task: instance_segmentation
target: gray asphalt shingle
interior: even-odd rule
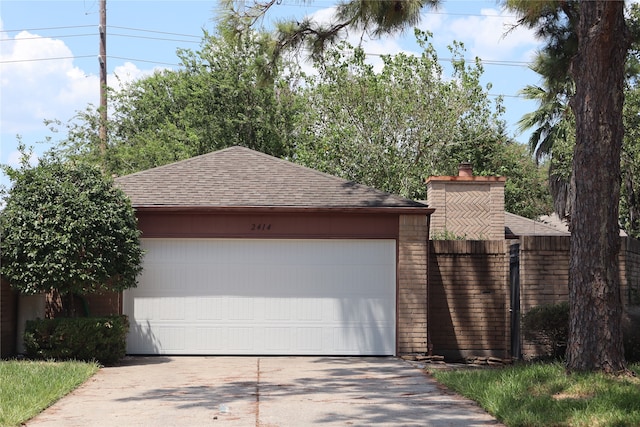
[[[424,204],[339,178],[246,148],[236,146],[163,166],[116,178],[115,182],[130,198],[134,206],[199,207],[255,207],[334,208],[379,207],[426,208]]]

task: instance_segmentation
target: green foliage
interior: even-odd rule
[[[630,237],[640,238],[640,86],[636,80],[628,83],[625,93],[625,102],[623,114],[625,125],[625,132],[621,156],[621,167],[622,175],[620,209],[620,224]]]
[[[538,306],[528,311],[522,318],[522,328],[525,338],[537,344],[545,346],[548,350],[547,356],[555,358],[562,358],[565,354],[569,325],[569,304],[563,301],[562,303]]]
[[[446,230],[432,232],[430,236],[431,240],[468,240],[468,236],[466,234],[462,235],[459,235],[449,230],[445,229]]]
[[[6,199],[6,205],[0,216],[2,239],[0,246],[2,257],[0,272],[14,287],[28,295],[55,289],[62,295],[81,295],[106,291],[119,291],[136,286],[136,278],[141,269],[142,252],[139,242],[139,232],[134,212],[128,199],[121,190],[114,187],[111,180],[105,178],[99,170],[86,164],[64,163],[53,157],[43,158],[37,166],[29,166],[26,155],[20,169],[5,168],[13,183]]]
[[[564,357],[568,335],[569,323],[569,305],[563,302],[558,304],[546,305],[535,307],[525,314],[522,319],[522,328],[525,339],[544,346],[549,350],[546,355],[557,359]],[[640,307],[631,307],[626,311],[623,321],[622,329],[626,360],[630,362],[640,362]]]
[[[22,426],[28,420],[32,418],[83,383],[100,369],[97,364],[74,361],[63,362],[23,361],[9,360],[11,361],[0,361],[0,426]]]
[[[109,317],[40,319],[27,321],[24,337],[24,342],[27,356],[31,358],[44,359],[67,360],[71,359],[88,361],[95,360],[104,365],[113,365],[123,358],[126,352],[126,336],[129,328],[129,324],[126,316],[107,316]]]
[[[304,113],[296,117],[298,139],[294,159],[302,164],[331,174],[414,199],[426,198],[424,180],[427,176],[456,174],[459,162],[470,161],[479,175],[499,174],[509,177],[510,183],[507,187],[507,210],[533,218],[550,210],[543,178],[528,153],[504,135],[503,108],[500,98],[494,103],[488,98],[488,88],[481,86],[482,66],[479,62],[470,65],[464,62],[464,47],[456,42],[451,48],[454,67],[452,75],[446,76],[427,34],[416,30],[416,37],[424,50],[420,57],[401,54],[382,57],[383,67],[379,72],[367,63],[363,50],[343,42],[325,52],[322,63],[318,63],[319,75],[307,77],[301,94],[306,106]]]
[[[200,51],[179,50],[178,55],[183,66],[177,71],[165,70],[127,84],[119,92],[109,92],[110,117],[108,129],[108,143],[104,168],[108,174],[123,175],[203,154],[230,146],[239,145],[279,157],[286,157],[292,152],[292,117],[298,106],[291,92],[292,83],[284,75],[273,76],[274,65],[270,63],[269,40],[266,35],[251,32],[239,37],[205,34]],[[90,106],[67,125],[68,135],[56,149],[66,158],[87,160],[95,164],[102,164],[98,135],[98,112]]]
[[[456,174],[459,162],[472,161],[477,174],[508,176],[505,194],[507,211],[531,218],[550,212],[550,203],[543,177],[527,152],[504,135],[502,99],[492,101],[488,94],[489,88],[480,85],[483,69],[480,62],[464,63],[464,46],[455,42],[451,48],[454,68],[451,76],[445,74],[427,34],[417,30],[416,36],[424,51],[420,57],[402,54],[383,57],[383,69],[378,71],[368,64],[363,50],[342,43],[324,52],[316,64],[319,75],[303,76],[292,63],[274,63],[269,54],[273,47],[263,35],[246,29],[244,23],[228,17],[215,36],[206,35],[200,52],[179,51],[183,67],[180,71],[165,71],[129,84],[120,92],[111,94],[109,141],[104,168],[108,173],[120,175],[157,166],[233,145],[241,145],[279,157],[283,157],[316,169],[386,191],[417,199],[426,198],[425,178],[431,175]],[[101,163],[97,137],[98,114],[89,107],[69,129],[68,137],[58,148],[67,158],[88,160],[96,165]]]

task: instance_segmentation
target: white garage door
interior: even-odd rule
[[[146,252],[143,271],[138,287],[124,292],[124,313],[128,315],[131,323],[127,347],[129,354],[236,354],[339,355],[391,355],[395,353],[395,240],[264,240],[242,239],[142,239],[142,245]]]

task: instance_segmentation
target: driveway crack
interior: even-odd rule
[[[255,390],[256,402],[256,409],[255,413],[256,413],[255,423],[256,427],[260,427],[260,374],[261,376],[260,367],[260,358],[257,358],[257,363],[256,386]]]

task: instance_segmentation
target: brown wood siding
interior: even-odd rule
[[[252,214],[246,213],[218,214],[191,212],[159,212],[139,211],[137,214],[139,227],[143,238],[179,237],[202,238],[302,238],[306,239],[321,238],[357,238],[396,239],[398,235],[398,215],[350,214],[307,213],[303,215],[292,213],[268,213]]]

